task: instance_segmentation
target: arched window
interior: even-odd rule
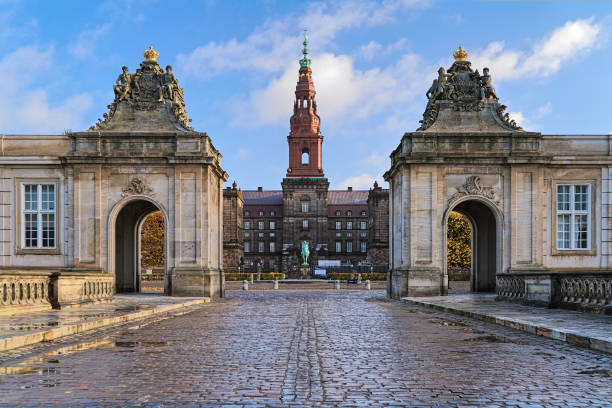
[[[308,149],[304,148],[302,151],[301,161],[302,165],[308,165],[309,163],[309,154]]]

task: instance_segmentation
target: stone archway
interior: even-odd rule
[[[501,260],[501,224],[496,209],[492,208],[490,204],[478,198],[467,198],[455,204],[448,210],[444,220],[445,224],[444,233],[444,248],[447,248],[447,236],[446,231],[448,223],[448,216],[452,210],[465,216],[470,222],[472,231],[471,248],[472,252],[470,282],[470,289],[474,292],[494,292],[496,287],[496,278]],[[445,253],[444,261],[446,272],[448,267],[448,261]]]
[[[137,273],[140,266],[140,258],[139,235],[140,228],[147,216],[156,211],[160,211],[164,217],[164,228],[167,229],[167,218],[160,206],[146,198],[133,198],[112,213],[116,214],[109,219],[112,242],[109,248],[112,254],[110,258],[110,267],[115,279],[116,292],[139,292],[140,284]],[[165,288],[164,292],[168,295],[167,273],[164,273]],[[167,259],[168,245],[164,245]]]

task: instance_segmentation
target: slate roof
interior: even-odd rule
[[[345,190],[328,190],[328,205],[367,205],[368,190],[355,190],[351,191]],[[243,190],[243,197],[245,205],[283,205],[283,194],[282,190],[266,190],[262,191],[254,190]]]
[[[368,190],[355,190],[351,191],[345,190],[328,190],[328,205],[367,205]]]
[[[245,205],[283,205],[283,194],[282,190],[270,190],[266,191],[250,190],[243,190],[243,198]]]

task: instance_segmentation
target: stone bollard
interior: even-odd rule
[[[358,275],[357,282],[357,284],[361,284],[362,282],[362,277],[360,272]]]
[[[242,289],[244,290],[248,290],[248,285],[249,285],[247,280],[243,280],[243,284]]]
[[[254,274],[252,273],[250,273],[250,284],[254,284]]]
[[[371,290],[371,287],[370,280],[366,280],[365,282],[365,286],[366,290]]]
[[[279,287],[278,279],[276,279],[275,278],[274,283],[273,289],[277,290]]]
[[[340,282],[339,280],[335,280],[334,283],[334,289],[339,290],[340,288]]]

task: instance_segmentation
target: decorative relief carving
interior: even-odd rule
[[[455,60],[453,64],[447,71],[441,66],[438,71],[438,75],[426,93],[428,101],[420,127],[416,130],[421,131],[428,129],[437,119],[440,108],[440,101],[450,102],[450,109],[460,112],[467,112],[482,111],[488,102],[494,105],[493,113],[497,110],[498,98],[489,73],[489,68],[484,67],[482,75],[471,67],[471,62],[466,60],[468,52],[460,48],[453,53]],[[522,130],[516,123],[503,113],[505,106],[499,105],[502,111],[498,113],[504,125],[508,126],[513,130]]]
[[[449,198],[448,203],[449,205],[456,200],[462,197],[470,195],[476,195],[484,197],[492,201],[497,205],[499,205],[500,201],[497,195],[495,188],[491,187],[483,186],[479,176],[469,176],[466,181],[462,186],[458,187],[456,192]]]
[[[504,113],[504,112],[507,107],[506,105],[499,105],[498,110],[497,108],[497,113],[501,121],[507,126],[513,129],[514,130],[522,130],[522,127],[519,126],[514,119],[509,118],[509,113]]]
[[[134,177],[125,188],[122,189],[122,197],[129,195],[141,195],[150,193],[152,190],[141,177]]]
[[[172,68],[169,64],[164,71],[156,61],[158,52],[150,48],[144,52],[145,60],[140,63],[140,67],[134,74],[130,74],[126,66],[122,67],[122,71],[113,87],[115,98],[112,104],[108,105],[109,111],[89,130],[104,130],[116,112],[119,104],[128,104],[133,110],[146,111],[152,111],[165,104],[175,117],[177,122],[187,130],[192,130],[185,106],[183,89],[178,85],[178,81],[172,72]]]

